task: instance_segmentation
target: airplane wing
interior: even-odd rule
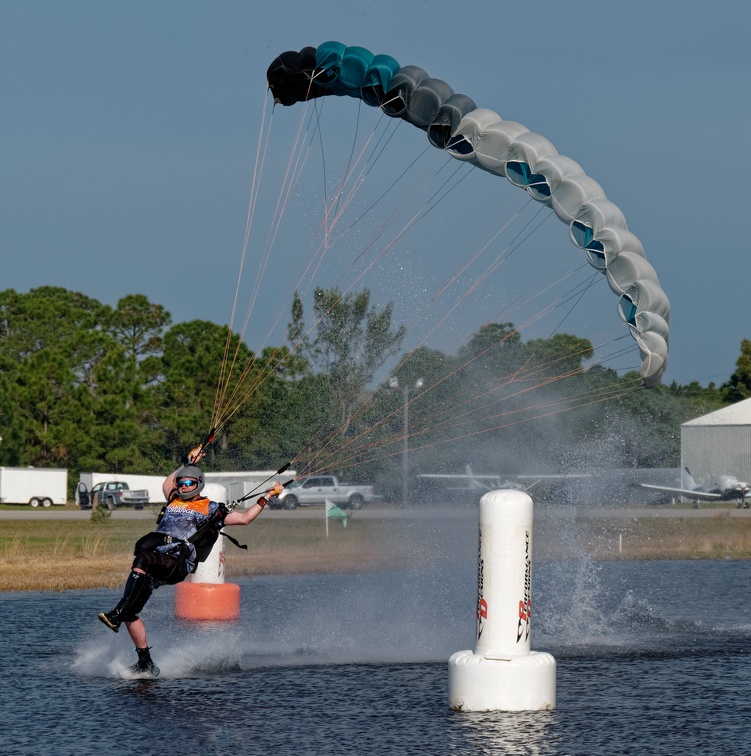
[[[547,480],[570,479],[587,479],[591,478],[591,474],[581,473],[583,474],[559,474],[521,475],[512,476],[519,479]]]
[[[462,490],[469,491],[478,490],[489,491],[497,488],[508,487],[503,484],[499,476],[495,475],[477,475],[469,473],[470,474],[419,474],[417,478],[434,479],[439,479],[447,482],[451,481],[462,482],[466,482],[466,485],[460,488],[450,488],[447,490]]]
[[[450,474],[419,474],[415,477],[422,478],[429,478],[455,480],[470,480],[483,479],[497,481],[501,479],[496,475],[482,475]]]
[[[635,484],[639,487],[666,493],[670,493],[688,498],[692,498],[698,500],[704,500],[708,501],[715,500],[721,500],[726,497],[723,494],[669,487],[650,484]]]
[[[464,490],[479,489],[483,490],[506,489],[511,489],[528,491],[537,484],[547,480],[556,480],[582,478],[591,478],[590,474],[544,474],[536,475],[530,474],[501,476],[497,474],[474,474],[469,466],[465,474],[440,474],[436,473],[418,474],[418,478],[441,479],[447,481],[467,481],[468,485],[466,489],[449,489],[453,490]],[[526,484],[519,481],[533,481]]]

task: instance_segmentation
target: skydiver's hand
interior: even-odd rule
[[[191,450],[188,455],[188,459],[190,464],[196,464],[202,460],[206,455],[204,449],[200,446]]]
[[[283,491],[283,486],[280,482],[276,482],[267,492],[266,498],[269,499],[273,497],[281,495]]]

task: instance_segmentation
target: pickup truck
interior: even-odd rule
[[[81,508],[88,508],[102,506],[110,510],[120,507],[131,506],[139,510],[150,503],[148,490],[130,490],[127,482],[115,481],[97,483],[89,492],[87,506],[83,504],[85,497],[80,497]]]
[[[324,504],[327,499],[337,505],[355,510],[360,509],[364,503],[370,503],[375,499],[373,486],[362,485],[340,484],[337,478],[331,475],[316,475],[298,478],[286,486],[281,494],[277,497],[273,497],[268,501],[269,508],[293,510],[298,506]]]

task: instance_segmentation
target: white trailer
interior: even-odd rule
[[[0,467],[0,504],[28,504],[32,507],[58,505],[65,505],[67,501],[67,469],[38,468],[32,467],[22,468]]]
[[[284,482],[295,477],[295,471],[291,470],[280,476],[273,470],[267,471],[205,472],[206,484],[214,483],[224,487],[228,501],[234,501],[252,492],[257,492],[254,497],[249,500],[248,506],[277,481]],[[166,503],[161,487],[167,475],[153,476],[126,474],[98,473],[80,473],[80,480],[89,492],[97,483],[119,481],[126,482],[131,489],[147,489],[149,493],[150,504],[157,504]]]

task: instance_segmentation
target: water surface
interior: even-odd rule
[[[240,580],[243,608],[238,623],[192,624],[174,619],[172,588],[157,590],[144,615],[161,677],[151,682],[128,679],[127,666],[136,660],[126,633],[111,634],[95,617],[119,598],[116,590],[4,593],[0,599],[0,626],[3,638],[3,727],[0,750],[6,754],[196,753],[207,754],[746,754],[751,714],[750,620],[751,562],[701,562],[595,563],[579,561],[535,565],[533,588],[535,607],[532,648],[551,652],[558,662],[557,709],[551,712],[470,714],[448,711],[447,658],[455,651],[473,647],[474,565],[351,576],[266,577]]]

